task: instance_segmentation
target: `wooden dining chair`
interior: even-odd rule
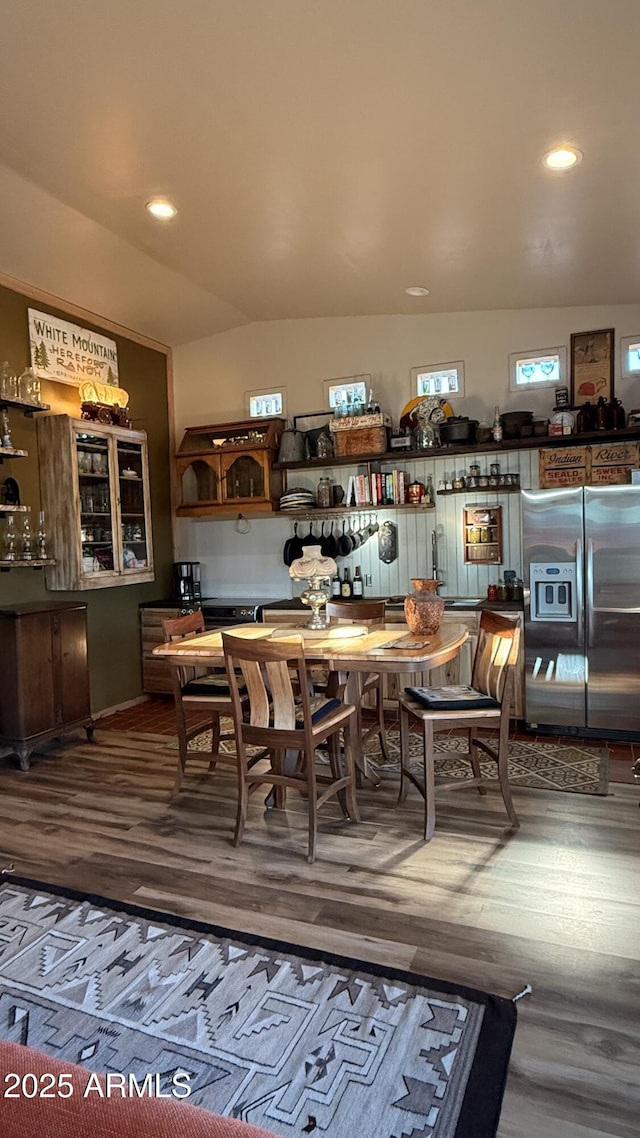
[[[189,726],[187,720],[187,712],[207,712],[211,718],[212,744],[209,756],[209,771],[213,771],[218,762],[236,766],[235,754],[228,755],[220,751],[220,744],[223,739],[232,739],[235,733],[222,733],[220,722],[222,716],[232,717],[232,705],[228,682],[224,670],[210,671],[170,662],[179,746],[179,755],[177,771],[172,792],[173,796],[180,791],[187,763],[189,742],[204,730],[202,723]],[[164,643],[195,636],[205,631],[204,617],[200,610],[184,616],[161,621]]]
[[[384,675],[377,673],[358,673],[359,687],[357,709],[359,734],[363,756],[365,752],[365,744],[370,738],[378,736],[381,750],[385,762],[389,763],[390,757],[387,742],[384,714]],[[328,601],[326,607],[327,618],[334,623],[357,623],[372,627],[384,626],[385,620],[385,601]],[[363,731],[362,710],[362,698],[369,693],[374,693],[375,724]],[[365,756],[365,776],[370,777]],[[371,780],[380,783],[377,779]]]
[[[238,760],[238,806],[234,845],[241,843],[245,827],[249,796],[263,784],[273,786],[276,807],[285,807],[287,788],[295,787],[302,792],[308,807],[308,862],[313,863],[316,855],[318,809],[331,797],[337,796],[344,816],[354,821],[360,820],[355,793],[354,745],[357,722],[355,708],[338,700],[309,695],[302,637],[293,633],[280,643],[222,634],[223,651],[231,695]],[[331,774],[316,771],[315,752],[320,744],[327,744]],[[237,676],[240,669],[249,701],[249,715],[243,715],[241,682]],[[340,754],[340,731],[344,731],[344,758]],[[267,769],[255,769],[268,760]]]
[[[480,794],[486,794],[486,788],[481,774],[478,751],[496,762],[500,789],[511,824],[516,829],[519,825],[510,790],[508,768],[509,717],[514,695],[515,667],[518,656],[520,633],[516,620],[486,610],[481,616],[472,672],[471,686],[475,693],[471,699],[455,698],[452,689],[408,688],[400,698],[401,781],[398,802],[405,801],[409,782],[418,788],[425,801],[424,828],[425,842],[432,838],[435,827],[435,787],[453,791],[476,785]],[[441,731],[462,728],[467,731],[468,749],[466,753],[455,752],[455,758],[469,758],[472,774],[468,779],[436,779],[434,765],[434,735]],[[424,769],[423,779],[418,778],[411,769],[409,742],[410,723],[413,719],[422,722],[424,745],[423,759]],[[480,731],[491,727],[498,735],[497,748],[480,735]]]

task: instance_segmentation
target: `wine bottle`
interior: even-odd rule
[[[352,595],[352,586],[350,578],[349,569],[345,566],[341,588],[341,595],[342,599],[351,599]]]
[[[331,586],[331,593],[333,598],[341,598],[341,581],[339,571],[336,567],[336,572],[332,579]]]
[[[364,586],[359,565],[355,570],[352,589],[352,594],[354,599],[362,599],[364,592]]]
[[[494,418],[492,430],[492,435],[493,441],[497,443],[502,441],[503,433],[501,420],[499,406],[496,405],[494,414]]]

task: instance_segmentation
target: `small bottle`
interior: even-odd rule
[[[1,427],[0,442],[0,447],[4,449],[8,449],[12,447],[12,440],[8,413],[6,408],[3,408],[0,414]]]
[[[435,505],[435,496],[432,478],[432,475],[427,475],[425,492],[424,495],[424,501],[430,505]]]
[[[497,443],[502,441],[503,434],[499,406],[495,406],[492,434],[493,441]]]
[[[9,514],[6,520],[3,538],[3,548],[2,559],[5,561],[16,561],[16,555],[17,532],[13,514]]]
[[[353,594],[350,576],[349,569],[345,566],[343,577],[341,584],[341,595],[342,599],[351,599]]]
[[[24,514],[21,537],[22,549],[22,560],[29,561],[33,559],[33,535],[28,514]]]
[[[354,599],[362,599],[364,594],[364,586],[360,566],[356,567],[353,583],[352,594]]]
[[[336,572],[332,579],[331,584],[331,592],[332,598],[341,598],[341,581],[339,571],[336,567]]]

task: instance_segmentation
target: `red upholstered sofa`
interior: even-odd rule
[[[93,1088],[97,1079],[87,1069],[60,1061],[21,1045],[0,1041],[0,1135],[4,1138],[274,1138],[270,1133],[239,1121],[216,1115],[173,1098],[125,1097],[115,1088],[105,1098]],[[104,1076],[99,1076],[102,1090],[106,1091]]]

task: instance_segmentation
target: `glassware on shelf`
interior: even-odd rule
[[[12,373],[8,361],[4,361],[0,367],[0,397],[9,400],[16,400],[18,397],[18,383],[16,375]]]
[[[47,545],[48,538],[47,537],[45,522],[45,512],[40,510],[38,517],[38,529],[36,535],[37,559],[44,560],[48,558]]]
[[[0,413],[1,429],[0,446],[5,449],[12,448],[12,443],[11,434],[8,411],[4,407]]]
[[[2,560],[7,561],[13,561],[17,560],[17,556],[16,552],[18,540],[18,535],[13,514],[9,514],[6,520],[2,543],[3,548],[2,553]]]
[[[37,378],[32,367],[26,367],[19,377],[17,382],[18,390],[18,398],[26,402],[33,403],[39,402],[40,394],[39,390],[40,386],[40,382]]]
[[[29,515],[25,514],[23,518],[21,537],[21,543],[22,547],[21,554],[22,559],[26,561],[33,560],[34,558],[33,544],[34,540],[30,522]]]

